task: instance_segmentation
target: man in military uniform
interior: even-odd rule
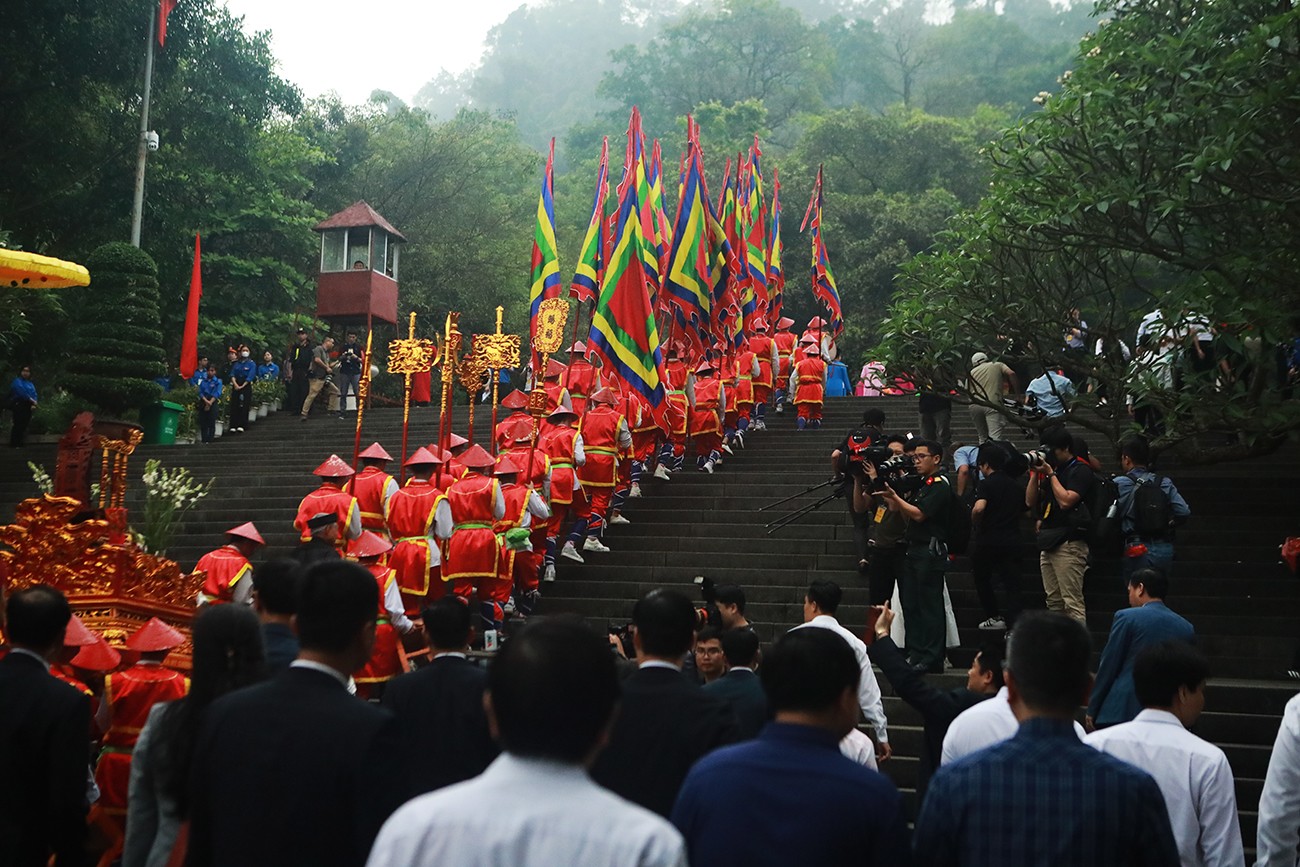
[[[228,543],[202,556],[195,567],[195,572],[205,572],[205,577],[197,598],[197,604],[239,603],[250,604],[252,594],[252,569],[250,558],[265,542],[253,523],[247,522],[225,532]]]
[[[362,529],[370,531],[385,537],[389,536],[384,517],[388,500],[398,489],[397,481],[386,472],[386,465],[393,459],[377,441],[358,454],[362,467],[361,471],[345,484],[343,490],[356,498],[359,509]]]
[[[170,651],[184,643],[184,635],[154,616],[126,640],[126,647],[140,654],[140,660],[134,665],[108,677],[103,698],[107,704],[110,718],[95,776],[101,793],[98,804],[107,816],[124,827],[130,777],[131,753],[154,703],[170,701],[183,697],[188,689],[188,680],[177,672],[161,665]]]
[[[312,473],[321,479],[321,485],[302,499],[293,525],[301,532],[300,541],[306,541],[311,535],[308,530],[307,521],[322,512],[329,512],[335,515],[338,529],[337,544],[341,546],[359,537],[362,530],[360,509],[355,497],[344,490],[347,480],[355,474],[354,469],[334,453]]]

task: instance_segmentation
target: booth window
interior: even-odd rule
[[[331,229],[322,233],[321,272],[328,272],[342,271],[347,269],[349,265],[346,259],[347,235],[347,229]]]

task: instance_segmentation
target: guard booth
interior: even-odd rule
[[[317,282],[317,317],[341,326],[355,326],[360,331],[370,329],[376,320],[396,325],[400,245],[406,242],[406,238],[382,216],[364,201],[359,201],[314,226],[314,230],[321,234],[320,274]]]

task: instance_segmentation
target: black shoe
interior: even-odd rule
[[[936,668],[928,666],[923,663],[917,663],[915,664],[910,664],[909,666],[911,670],[919,674],[942,674],[944,670],[942,665]]]

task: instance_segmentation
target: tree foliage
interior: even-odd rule
[[[1280,400],[1274,389],[1273,349],[1296,327],[1277,311],[1295,312],[1300,296],[1300,255],[1293,241],[1300,226],[1300,11],[1263,0],[1205,4],[1160,0],[1123,6],[1107,1],[1113,20],[1084,40],[1076,69],[1065,74],[1059,92],[1040,94],[1045,109],[1009,129],[988,152],[994,180],[987,199],[956,222],[939,250],[919,258],[907,272],[886,328],[882,350],[890,363],[943,383],[958,382],[970,352],[998,346],[1008,334],[1017,338],[1041,367],[1074,366],[1104,385],[1113,397],[1133,391],[1169,416],[1160,444],[1200,460],[1233,457],[1275,448],[1287,431],[1300,428],[1300,406]],[[1175,342],[1183,342],[1190,319],[1201,315],[1217,326],[1217,342],[1231,364],[1228,374],[1160,378],[1160,354],[1137,346],[1133,365],[1116,353],[1070,359],[1061,350],[1066,314],[1082,307],[1091,340],[1133,345],[1137,320],[1157,309]],[[1078,420],[1116,440],[1129,428],[1127,417],[1078,412]],[[1211,447],[1205,435],[1225,429],[1239,433],[1246,446]]]

